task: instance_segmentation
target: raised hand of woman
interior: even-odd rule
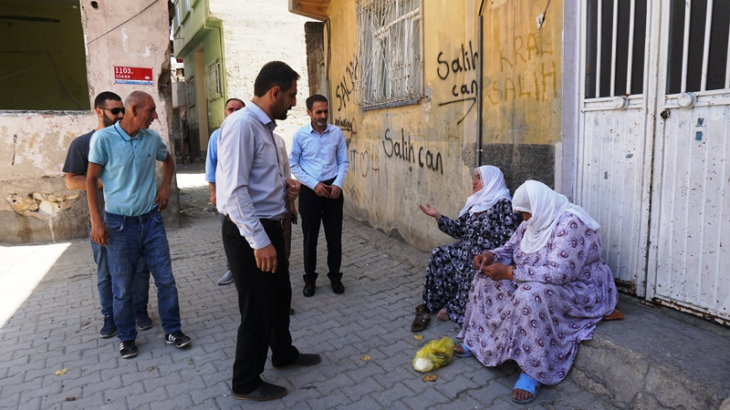
[[[442,215],[431,205],[429,204],[424,205],[426,206],[420,205],[419,206],[419,207],[423,213],[432,217],[436,219],[440,219]]]
[[[491,279],[495,281],[506,280],[513,280],[513,266],[509,265],[497,264],[491,264],[493,265],[486,266],[482,269],[482,273]]]

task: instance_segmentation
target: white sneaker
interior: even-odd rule
[[[230,270],[227,270],[225,274],[218,280],[218,285],[226,285],[232,283],[234,280],[232,274]]]

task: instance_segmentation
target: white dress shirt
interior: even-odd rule
[[[218,163],[215,176],[217,188],[216,193],[217,209],[221,214],[228,215],[238,228],[240,233],[253,249],[260,249],[269,245],[270,241],[259,219],[281,219],[285,211],[286,193],[286,185],[282,167],[273,133],[276,125],[255,103],[249,101],[244,108],[231,114],[222,124],[218,144]]]

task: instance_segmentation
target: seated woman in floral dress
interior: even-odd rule
[[[432,251],[427,265],[423,296],[423,303],[416,308],[416,317],[412,326],[412,331],[420,331],[425,328],[430,318],[429,312],[437,312],[440,320],[452,320],[458,323],[462,322],[467,299],[475,271],[472,267],[473,257],[487,250],[500,246],[510,238],[519,224],[517,215],[513,214],[510,194],[502,173],[496,166],[482,166],[475,170],[472,186],[473,193],[467,200],[457,219],[453,220],[440,214],[430,203],[419,208],[426,214],[436,219],[440,230],[459,240],[457,243],[437,247]]]
[[[459,336],[464,342],[456,348],[457,355],[473,355],[486,366],[495,366],[513,359],[520,367],[520,376],[512,392],[512,401],[526,404],[534,399],[541,384],[555,385],[565,378],[573,363],[581,341],[593,339],[593,331],[602,317],[611,313],[617,302],[617,292],[611,271],[601,257],[601,242],[597,231],[600,226],[581,208],[568,202],[566,197],[537,181],[526,181],[515,193],[513,204],[514,211],[521,212],[524,221],[510,240],[504,245],[474,258],[474,265],[481,271],[474,280],[465,314],[464,327]]]

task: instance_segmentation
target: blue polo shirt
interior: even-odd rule
[[[117,123],[97,132],[92,136],[89,157],[89,162],[97,164],[103,167],[101,177],[104,187],[104,194],[107,212],[120,215],[131,216],[138,216],[150,212],[155,206],[154,202],[157,192],[155,173],[156,161],[164,161],[168,154],[167,148],[158,133],[150,129],[141,129],[133,139]]]

